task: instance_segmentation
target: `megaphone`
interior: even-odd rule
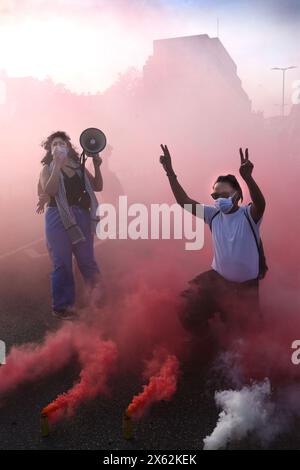
[[[84,149],[80,157],[80,164],[82,172],[82,182],[84,191],[84,195],[86,193],[85,182],[85,162],[87,158],[86,153],[90,154],[92,156],[97,154],[105,148],[106,144],[106,137],[104,133],[100,129],[94,128],[86,128],[81,134],[79,139],[81,147]]]
[[[86,153],[94,155],[100,152],[105,148],[106,144],[106,137],[104,133],[100,129],[94,128],[87,128],[81,133],[80,138],[80,144],[84,151]]]

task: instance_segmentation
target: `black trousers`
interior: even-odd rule
[[[244,326],[248,323],[256,322],[261,319],[261,313],[259,303],[259,280],[255,279],[240,283],[229,281],[224,278],[214,270],[209,270],[199,275],[190,281],[188,289],[180,293],[183,301],[182,306],[179,312],[179,318],[184,328],[192,333],[196,334],[203,329],[214,315],[218,314],[223,321],[234,326],[238,324]]]

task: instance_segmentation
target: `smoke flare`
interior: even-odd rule
[[[116,345],[111,341],[104,341],[94,338],[91,342],[84,343],[78,351],[80,364],[82,368],[79,381],[67,392],[60,395],[51,403],[42,410],[42,414],[47,414],[52,422],[53,421],[74,415],[76,409],[82,402],[94,399],[97,395],[107,392],[107,382],[108,378],[115,369],[118,355]]]
[[[179,373],[179,362],[175,355],[167,355],[163,360],[159,368],[154,375],[150,377],[148,384],[143,386],[143,391],[139,394],[135,396],[126,411],[129,417],[140,418],[152,403],[162,400],[170,400],[173,396],[176,390]],[[157,358],[158,353],[154,353],[153,362],[157,362],[158,356]],[[153,367],[153,363],[148,366],[151,371]]]

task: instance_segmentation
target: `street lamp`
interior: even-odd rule
[[[288,67],[283,67],[285,68],[278,67],[274,67],[270,70],[279,70],[283,72],[283,76],[282,93],[282,117],[284,117],[285,99],[285,72],[288,70],[297,68],[297,66],[290,66]]]

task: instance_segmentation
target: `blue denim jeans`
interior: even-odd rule
[[[57,207],[47,207],[45,214],[45,223],[46,241],[49,254],[53,264],[53,270],[51,274],[51,285],[52,305],[53,309],[63,309],[73,305],[75,301],[75,286],[72,267],[72,255],[74,254],[76,260],[80,271],[83,277],[85,284],[92,288],[95,287],[100,280],[100,271],[94,257],[93,241],[94,237],[91,231],[91,224],[89,212],[77,206],[71,206],[70,208],[74,215],[77,223],[80,227],[86,239],[74,245],[73,246],[62,223]]]

